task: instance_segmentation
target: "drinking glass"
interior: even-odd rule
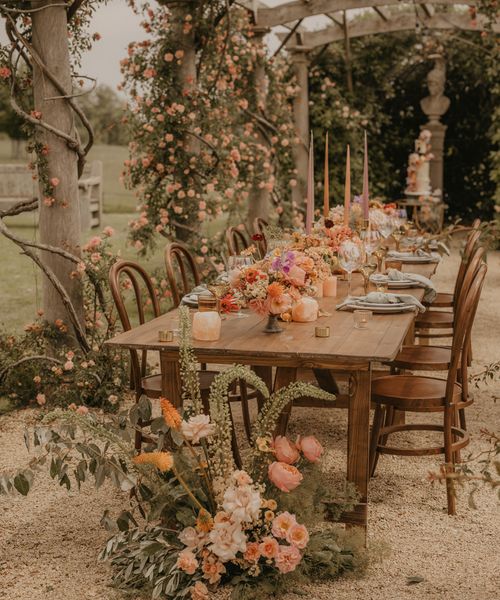
[[[351,296],[351,288],[352,272],[362,265],[364,261],[365,255],[362,241],[356,238],[354,239],[346,240],[340,244],[338,253],[339,263],[342,269],[348,273],[348,296]]]
[[[361,238],[363,242],[364,246],[366,252],[369,257],[376,251],[381,241],[381,235],[377,230],[367,229],[361,232]]]
[[[385,239],[389,238],[391,234],[392,234],[395,227],[395,225],[392,217],[388,215],[386,215],[379,226],[379,228],[380,232]]]
[[[253,259],[248,256],[235,255],[237,256],[229,256],[227,261],[228,273],[229,278],[231,281],[231,275],[241,271],[246,268],[253,264]],[[245,314],[241,311],[241,306],[240,304],[238,311],[234,313],[232,313],[235,318],[242,318],[250,316]]]

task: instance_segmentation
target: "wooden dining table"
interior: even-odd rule
[[[283,324],[283,332],[276,334],[264,334],[265,319],[249,311],[246,317],[229,316],[223,321],[220,338],[216,341],[208,342],[193,340],[193,347],[199,363],[250,365],[264,380],[272,392],[296,380],[298,369],[318,369],[336,376],[347,373],[349,381],[348,401],[347,480],[354,483],[359,493],[359,501],[352,511],[343,514],[342,522],[363,527],[366,533],[368,513],[370,402],[372,372],[375,366],[393,360],[412,330],[415,313],[374,314],[366,329],[354,328],[353,312],[335,308],[346,297],[347,283],[339,280],[338,297],[318,299],[320,306],[324,313],[316,322]],[[179,339],[169,342],[159,342],[158,335],[159,330],[174,330],[178,328],[179,315],[177,309],[108,340],[106,344],[115,348],[155,351],[159,353],[163,395],[179,406],[181,402],[181,385],[179,367]],[[436,263],[420,264],[404,264],[403,270],[431,277],[435,273]],[[360,274],[353,274],[353,295],[363,295],[362,280]],[[422,287],[394,291],[411,295],[421,300],[425,294]],[[316,325],[330,326],[330,337],[323,338],[315,337]]]

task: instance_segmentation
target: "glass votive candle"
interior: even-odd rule
[[[366,329],[368,326],[368,324],[372,317],[372,311],[366,310],[356,310],[353,312],[354,322],[354,327],[358,329]]]
[[[217,311],[217,299],[214,295],[210,294],[202,294],[198,296],[198,311],[201,312]]]
[[[192,335],[194,339],[202,341],[216,341],[220,338],[221,326],[221,318],[218,312],[214,310],[209,311],[205,310],[194,313],[192,327]]]
[[[385,264],[386,269],[392,268],[401,271],[402,269],[403,264],[401,260],[390,259],[386,259]]]

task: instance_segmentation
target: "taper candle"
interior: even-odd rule
[[[325,219],[328,218],[329,212],[329,159],[328,136],[328,132],[327,130],[325,140],[325,151],[324,174],[324,201],[323,214]]]
[[[369,220],[369,189],[368,166],[368,155],[367,134],[365,129],[364,136],[364,158],[363,181],[363,191],[362,195],[363,205],[363,214],[365,221]]]
[[[307,192],[306,205],[306,234],[308,235],[311,233],[313,220],[314,206],[314,167],[313,144],[313,135],[311,131],[310,138],[309,156],[308,165]]]
[[[349,225],[350,215],[350,207],[351,185],[350,160],[350,147],[348,144],[347,147],[346,166],[345,183],[344,206],[344,225],[347,226]]]

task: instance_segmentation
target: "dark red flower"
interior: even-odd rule
[[[332,228],[334,226],[334,222],[330,219],[325,219],[324,226],[328,229]]]
[[[262,241],[264,238],[265,237],[261,234],[257,233],[252,235],[252,240],[255,241]]]

